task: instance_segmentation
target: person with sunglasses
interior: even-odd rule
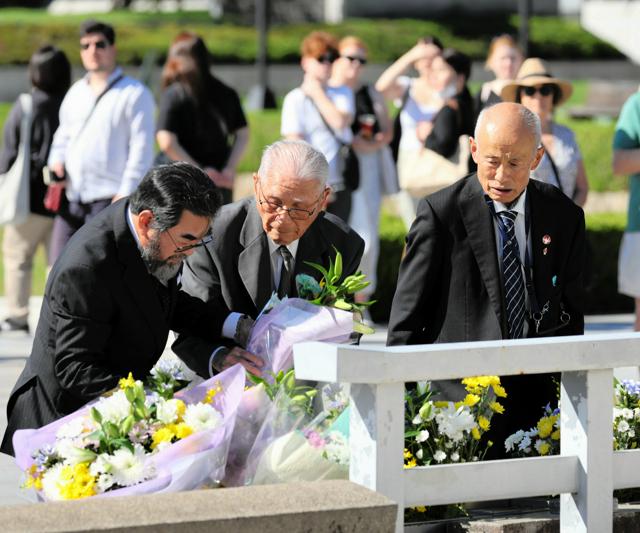
[[[301,66],[304,72],[303,84],[286,94],[283,104],[281,119],[281,133],[284,139],[307,141],[325,156],[329,164],[328,184],[331,188],[331,193],[328,201],[327,210],[347,222],[351,205],[351,191],[346,188],[342,174],[340,153],[342,145],[349,145],[352,140],[351,125],[355,111],[353,92],[346,86],[335,87],[328,85],[334,61],[339,57],[336,38],[326,32],[314,31],[303,40],[301,46]]]
[[[546,64],[541,58],[529,58],[522,64],[515,81],[506,85],[502,90],[501,95],[504,101],[521,103],[540,117],[542,129],[542,144],[545,149],[545,154],[539,166],[532,174],[532,178],[554,185],[581,207],[585,205],[589,187],[582,155],[576,140],[574,132],[566,126],[557,123],[554,119],[554,110],[568,100],[572,93],[572,86],[570,82],[553,77]]]
[[[382,95],[371,85],[363,83],[361,78],[367,61],[368,52],[365,43],[355,36],[347,36],[340,40],[338,47],[340,56],[334,63],[329,85],[337,87],[345,85],[354,91],[355,99],[355,119],[352,125],[353,139],[352,146],[359,160],[360,179],[358,188],[352,192],[352,208],[348,223],[365,240],[365,248],[360,268],[371,284],[355,296],[358,301],[369,301],[376,288],[376,274],[379,251],[379,221],[382,196],[398,193],[397,173],[389,145],[393,131],[386,104]]]
[[[203,170],[185,162],[156,167],[148,172],[134,193],[106,208],[77,232],[50,273],[31,354],[12,392],[7,405],[7,428],[0,450],[11,455],[13,434],[17,429],[37,428],[75,411],[88,402],[116,387],[130,372],[138,379],[144,379],[164,351],[170,330],[182,333],[193,332],[212,340],[218,339],[227,311],[219,307],[213,308],[179,290],[177,276],[184,260],[211,239],[211,221],[221,204],[219,191]],[[184,362],[205,378],[213,374],[207,357],[202,360],[186,357]],[[236,360],[259,375],[260,361],[246,353]]]
[[[67,93],[60,108],[60,124],[55,133],[48,161],[48,167],[57,180],[57,185],[65,188],[65,195],[54,220],[49,265],[53,265],[71,236],[85,223],[114,201],[132,193],[152,164],[154,145],[154,99],[148,88],[137,80],[125,74],[117,64],[116,34],[112,26],[100,21],[86,20],[81,24],[79,41],[80,57],[87,74],[73,85]]]
[[[215,238],[188,258],[181,277],[183,291],[206,302],[210,307],[231,310],[222,327],[223,343],[216,343],[197,334],[181,334],[171,348],[182,358],[189,357],[211,361],[214,368],[222,370],[235,363],[237,351],[246,345],[253,322],[275,292],[280,298],[297,296],[295,276],[304,273],[318,279],[320,274],[308,262],[328,267],[338,250],[343,258],[343,278],[357,272],[364,248],[364,241],[341,219],[322,210],[332,189],[328,186],[329,166],[323,154],[305,141],[277,141],[265,149],[258,171],[253,176],[254,196],[223,206],[211,225]]]

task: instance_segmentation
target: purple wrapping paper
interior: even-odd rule
[[[187,404],[196,403],[204,399],[208,389],[215,387],[218,381],[222,387],[222,392],[214,397],[213,405],[222,414],[223,424],[217,428],[193,434],[171,445],[149,458],[156,466],[157,476],[140,484],[110,491],[97,496],[108,497],[194,489],[208,481],[219,481],[223,476],[232,432],[235,425],[236,414],[243,393],[245,382],[245,371],[241,365],[235,365],[189,390],[179,392],[174,396],[183,400]],[[33,463],[32,453],[46,444],[54,444],[59,428],[76,417],[86,415],[95,401],[93,401],[75,412],[38,429],[19,430],[14,434],[13,441],[17,464],[23,471],[28,469]]]

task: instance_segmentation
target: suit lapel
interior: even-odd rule
[[[238,269],[242,281],[258,312],[260,312],[272,293],[272,277],[267,238],[262,227],[262,222],[253,203],[249,209],[239,237],[241,246],[245,249],[239,254]]]
[[[469,243],[475,257],[490,300],[498,318],[503,334],[506,334],[506,320],[504,310],[504,296],[498,262],[494,227],[491,213],[484,199],[484,193],[476,176],[475,175],[468,180],[462,192],[460,202],[460,213],[468,235]]]
[[[126,210],[128,206],[128,202],[123,201],[121,205],[122,209],[117,211],[114,220],[114,231],[119,258],[124,266],[124,283],[133,299],[139,308],[139,315],[145,319],[153,333],[156,349],[163,350],[166,339],[169,326],[161,308],[154,279],[148,272],[140,254],[137,244],[128,226]]]
[[[311,262],[323,265],[327,269],[329,261],[328,262],[327,252],[330,247],[330,243],[322,232],[322,221],[325,214],[321,213],[300,239],[296,257],[295,266],[294,270],[296,275],[303,273],[311,276],[317,279],[320,275],[319,271],[304,262]],[[335,252],[332,249],[330,253],[332,258]]]
[[[526,190],[530,200],[531,220],[531,257],[533,273],[533,282],[539,306],[543,306],[546,301],[550,298],[550,294],[553,287],[553,273],[554,241],[554,237],[557,232],[553,217],[549,217],[544,208],[544,200],[531,179]],[[545,247],[548,252],[544,253]]]

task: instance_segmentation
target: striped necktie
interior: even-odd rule
[[[515,220],[518,212],[512,211],[502,211],[497,214],[501,219],[504,230],[502,248],[502,270],[505,294],[508,330],[509,339],[522,338],[525,316],[525,288],[518,244],[515,233]]]
[[[293,257],[289,250],[286,246],[282,245],[277,249],[283,260],[277,294],[279,298],[291,295],[291,284],[293,272]]]

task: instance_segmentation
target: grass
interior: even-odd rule
[[[471,17],[452,13],[440,20],[392,19],[348,19],[336,25],[313,23],[273,25],[269,35],[269,55],[272,62],[297,62],[300,41],[308,32],[319,29],[329,31],[339,37],[351,34],[359,35],[369,46],[372,62],[391,62],[416,43],[419,37],[431,34],[439,36],[445,44],[459,49],[476,59],[484,58],[492,36],[503,32],[518,33],[518,17],[505,14],[489,14]],[[257,49],[257,36],[253,25],[233,23],[228,20],[214,21],[205,12],[147,13],[116,11],[94,16],[114,25],[117,29],[119,57],[123,64],[140,64],[147,54],[154,54],[158,61],[162,61],[170,41],[177,33],[186,29],[200,33],[218,62],[249,63],[255,60]],[[49,15],[45,9],[0,9],[0,64],[13,63],[26,64],[32,51],[42,44],[53,42],[65,50],[73,62],[79,63],[77,50],[78,28],[81,21],[92,16],[87,14],[56,16]],[[584,59],[622,58],[614,48],[585,31],[576,21],[558,17],[531,17],[531,52],[548,59],[561,58]]]

